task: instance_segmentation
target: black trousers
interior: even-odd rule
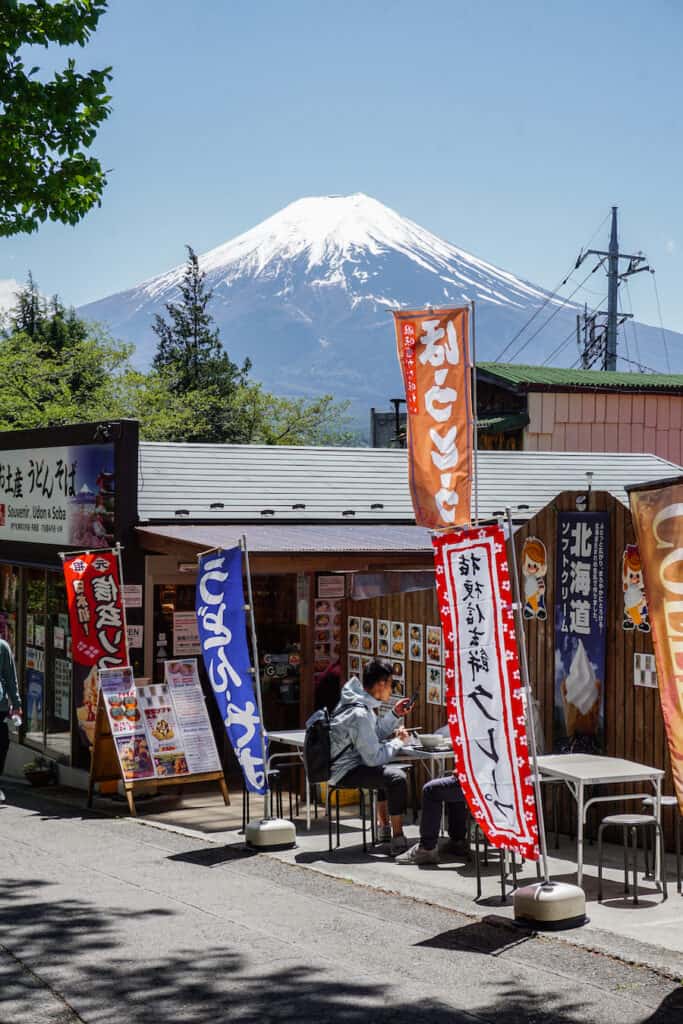
[[[9,731],[6,713],[0,711],[0,775],[4,772],[4,768],[7,754],[9,749],[10,742]]]
[[[405,773],[399,766],[393,765],[374,766],[360,765],[346,774],[336,785],[351,788],[357,787],[377,789],[377,797],[379,801],[388,800],[388,813],[392,816],[405,814],[407,804],[407,786]]]

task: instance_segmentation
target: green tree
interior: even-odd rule
[[[99,328],[80,320],[72,309],[67,311],[57,296],[48,301],[41,297],[35,281],[29,274],[29,283],[18,294],[16,304],[9,316],[10,328],[0,339],[0,379],[4,382],[0,394],[0,429],[46,426],[112,417],[121,397],[120,379],[128,372],[132,347],[114,341]]]
[[[244,425],[236,414],[235,397],[246,386],[251,363],[248,359],[240,366],[231,360],[221,343],[219,334],[208,308],[212,297],[194,250],[187,245],[187,259],[180,286],[180,301],[166,304],[167,319],[157,315],[152,328],[159,339],[152,369],[161,377],[160,386],[178,399],[185,409],[191,408],[197,411],[191,427],[191,436],[184,438],[192,441],[244,443],[245,439]],[[185,423],[185,414],[179,419]]]
[[[48,301],[42,296],[31,274],[27,284],[19,293],[9,317],[9,328],[0,338],[0,430],[39,427],[125,417],[139,419],[142,439],[155,441],[256,443],[263,444],[348,444],[355,440],[346,413],[348,403],[335,403],[330,395],[315,400],[281,398],[265,392],[260,385],[246,380],[246,369],[228,370],[226,387],[218,369],[214,380],[200,360],[199,387],[180,388],[173,362],[145,373],[132,368],[130,358],[134,347],[114,340],[100,327],[82,320],[56,296]],[[214,353],[219,367],[225,364],[222,351]]]
[[[0,0],[0,236],[35,231],[46,219],[74,225],[94,206],[99,204],[107,179],[98,159],[87,154],[99,127],[110,113],[108,89],[111,67],[80,74],[71,58],[63,69],[44,82],[36,77],[39,67],[25,68],[24,57],[26,46],[83,45],[89,40],[107,6],[107,0],[34,0],[30,2]]]
[[[181,302],[165,304],[170,321],[156,314],[152,329],[159,339],[153,365],[158,371],[169,371],[176,389],[184,392],[204,386],[219,385],[228,392],[245,383],[250,367],[249,359],[240,367],[229,358],[221,343],[219,332],[208,309],[213,293],[206,285],[206,274],[200,270],[198,259],[192,247],[188,245],[186,265],[180,285]]]

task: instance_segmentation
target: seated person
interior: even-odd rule
[[[392,711],[379,718],[375,715],[375,709],[388,700],[392,692],[392,664],[375,658],[367,664],[363,672],[363,683],[353,676],[343,687],[339,703],[335,709],[330,725],[330,750],[332,762],[331,784],[352,788],[370,788],[378,790],[378,813],[381,825],[379,839],[390,844],[390,855],[395,856],[407,849],[407,841],[403,833],[403,816],[405,812],[407,792],[405,772],[400,766],[387,763],[397,755],[408,738],[408,733],[402,725],[401,719],[408,709],[409,699],[398,700]]]
[[[450,840],[446,851],[464,860],[469,858],[469,846],[467,838],[467,806],[455,771],[444,778],[430,780],[422,789],[422,806],[420,822],[420,841],[396,859],[400,864],[435,864],[439,862],[438,841],[444,803],[447,809],[448,831]]]

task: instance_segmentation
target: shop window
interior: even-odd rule
[[[16,660],[17,658],[17,632],[20,574],[18,568],[4,563],[0,568],[0,637],[8,642]]]
[[[65,582],[62,574],[48,573],[47,578],[46,655],[45,744],[47,752],[63,761],[69,760],[71,745],[72,699],[72,671],[70,627]]]
[[[42,749],[44,748],[45,719],[45,678],[46,616],[46,574],[44,570],[30,569],[25,572],[25,603],[26,609],[24,635],[24,677],[25,741]]]

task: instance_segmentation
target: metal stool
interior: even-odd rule
[[[664,862],[663,833],[660,825],[653,816],[637,814],[616,814],[605,817],[600,824],[598,832],[598,902],[602,901],[603,851],[603,833],[605,828],[611,826],[621,827],[623,834],[624,868],[624,894],[629,895],[628,873],[629,869],[629,851],[628,836],[630,832],[633,862],[633,890],[634,904],[638,905],[637,864],[637,837],[639,828],[647,829],[652,828],[655,835],[655,841],[659,840],[662,869],[662,902],[667,899],[667,886],[665,877]]]
[[[474,832],[475,856],[475,863],[477,886],[476,901],[481,898],[482,891],[479,846],[482,839],[484,844],[483,864],[488,865],[488,840],[478,824],[472,820],[471,822]],[[500,859],[501,902],[506,904],[508,896],[507,890],[508,880],[508,874],[506,868],[506,854],[510,852],[512,877],[512,891],[517,888],[517,867],[514,852],[499,850]]]
[[[362,838],[363,852],[367,853],[366,831],[367,827],[366,804],[366,791],[361,788],[340,784],[339,786],[328,783],[326,795],[326,807],[328,823],[328,852],[333,853],[332,835],[331,796],[339,790],[352,789],[357,789],[359,796],[359,806],[361,814],[362,828]],[[370,792],[371,840],[374,846],[375,840],[374,814],[375,792],[374,790]],[[336,816],[336,848],[340,848],[340,824],[339,801],[338,798],[335,802]]]
[[[662,808],[667,807],[674,807],[674,826],[676,867],[677,889],[678,893],[682,895],[681,856],[681,830],[683,827],[683,817],[680,813],[677,797],[668,795],[660,797],[660,804]],[[654,808],[656,805],[656,798],[652,796],[643,797],[643,806]]]

